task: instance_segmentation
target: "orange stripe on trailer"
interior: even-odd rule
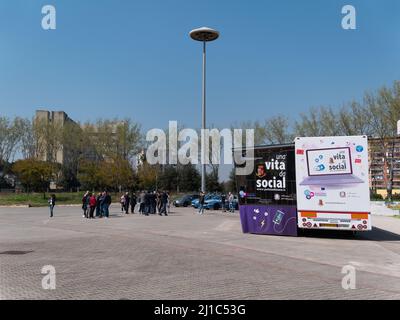
[[[301,217],[310,218],[316,218],[317,216],[317,212],[306,211],[302,211],[304,212],[301,212]]]
[[[351,218],[353,219],[357,219],[359,220],[363,219],[367,219],[369,218],[369,214],[367,213],[361,213],[363,214],[357,213],[357,214],[355,213],[353,214],[351,214]]]

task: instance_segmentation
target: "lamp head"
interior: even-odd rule
[[[195,29],[190,32],[189,34],[192,39],[198,41],[205,42],[212,41],[216,40],[219,36],[219,32],[213,29],[207,27],[203,27],[201,28]]]

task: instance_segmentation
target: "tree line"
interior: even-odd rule
[[[0,188],[10,187],[7,177],[11,172],[16,175],[25,191],[42,191],[49,188],[50,182],[55,182],[57,186],[65,190],[76,190],[77,188],[118,190],[125,189],[160,189],[182,191],[194,191],[200,188],[200,177],[197,166],[191,165],[149,165],[145,160],[137,156],[146,146],[140,124],[130,119],[100,119],[95,122],[69,122],[61,123],[38,119],[29,119],[18,117],[11,119],[0,115]],[[280,144],[292,142],[295,136],[367,135],[378,139],[382,142],[376,146],[383,155],[384,161],[391,173],[391,183],[393,179],[393,170],[388,155],[394,153],[394,142],[388,138],[396,136],[397,122],[400,118],[400,81],[396,81],[389,87],[384,86],[372,92],[366,92],[361,101],[353,101],[336,108],[324,106],[310,108],[307,113],[302,113],[294,120],[286,115],[277,115],[261,121],[246,121],[233,124],[231,128],[253,128],[255,132],[255,144]],[[219,191],[225,187],[218,180],[218,165],[211,164],[207,170],[207,189]],[[230,179],[225,185],[231,189],[234,184],[234,177],[231,173]]]
[[[74,191],[79,189],[121,191],[119,190],[159,189],[183,192],[200,190],[200,176],[196,166],[192,165],[150,165],[139,156],[146,146],[140,125],[130,119],[99,120],[94,123],[56,122],[36,118],[31,120],[18,117],[11,119],[0,116],[0,188],[13,188],[7,175],[15,174],[25,192],[42,192],[48,190],[52,181],[59,189]],[[207,187],[211,190],[222,191],[222,186],[218,181],[218,175],[211,173],[207,175]]]
[[[234,127],[249,128],[254,128],[255,132],[255,144],[282,144],[290,142],[297,136],[340,136],[363,135],[380,139],[385,140],[390,137],[395,137],[397,132],[397,121],[400,120],[400,81],[395,81],[391,87],[384,86],[375,91],[365,93],[361,101],[352,101],[340,107],[333,108],[328,106],[312,107],[305,113],[301,113],[296,121],[286,115],[279,115],[268,118],[263,121],[244,121],[234,125]]]

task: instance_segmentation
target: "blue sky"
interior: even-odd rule
[[[83,0],[0,0],[0,115],[31,117],[36,109],[65,110],[73,119],[84,121],[99,118],[130,117],[142,124],[143,128],[166,128],[169,120],[178,120],[181,125],[198,128],[201,124],[201,45],[188,37],[189,30],[206,25],[221,31],[221,39],[208,45],[208,122],[223,128],[237,121],[263,119],[271,115],[286,114],[294,117],[314,106],[323,105],[337,107],[353,99],[360,99],[366,90],[373,90],[400,78],[400,1],[396,0],[307,0],[255,1],[233,0],[194,1],[190,0]],[[41,27],[41,7],[47,4],[53,4],[57,10],[57,31],[44,31]],[[341,7],[350,3],[357,9],[357,30],[346,31],[341,28]]]

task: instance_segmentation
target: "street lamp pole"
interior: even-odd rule
[[[204,130],[206,127],[206,41],[203,41],[203,56],[202,85],[202,129]],[[206,170],[205,157],[205,148],[204,141],[202,141],[201,156],[202,157],[201,164],[201,189],[204,193],[206,190],[206,185],[205,176]]]
[[[194,29],[189,33],[190,37],[194,40],[203,42],[203,55],[202,78],[202,136],[201,161],[201,191],[206,193],[206,178],[205,180],[206,172],[206,166],[205,161],[206,157],[204,148],[205,146],[204,136],[204,131],[206,128],[206,42],[216,40],[219,36],[219,32],[215,30],[206,27],[202,27],[204,28]]]

